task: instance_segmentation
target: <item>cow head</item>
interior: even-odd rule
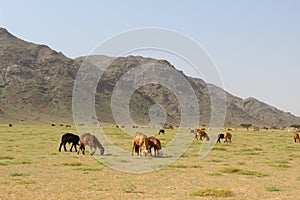
[[[85,153],[85,146],[81,139],[79,141],[79,148],[78,155],[81,150],[84,156]]]
[[[100,154],[103,155],[105,150],[106,149],[102,148],[100,150]]]
[[[163,155],[163,150],[161,149],[160,148],[157,152],[157,156],[160,157]]]
[[[149,151],[147,149],[142,152],[145,154],[143,155],[148,156]]]

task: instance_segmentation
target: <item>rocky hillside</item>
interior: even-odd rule
[[[54,51],[45,45],[39,45],[27,42],[17,38],[4,29],[0,27],[0,121],[28,121],[45,122],[62,120],[72,122],[72,93],[74,81],[78,70],[82,62],[88,57],[81,57],[74,60],[66,57],[62,53]],[[124,74],[138,66],[150,64],[158,66],[163,69],[156,74],[160,76],[168,77],[168,81],[176,88],[182,87],[182,83],[172,76],[166,76],[169,75],[168,69],[176,69],[168,61],[134,56],[111,58],[104,56],[89,56],[90,64],[101,69],[102,62],[112,61],[109,66],[104,72],[98,84],[96,95],[96,108],[98,118],[103,122],[113,122],[111,107],[110,108],[112,92],[116,84]],[[251,123],[258,126],[287,126],[291,124],[300,124],[300,118],[279,110],[253,98],[241,99],[226,92],[227,101],[226,102],[226,124],[231,125],[238,125],[242,123]],[[130,114],[136,123],[142,124],[150,122],[149,113],[153,111],[153,104],[159,104],[163,106],[167,114],[167,118],[168,122],[177,125],[180,120],[180,108],[178,100],[168,87],[153,83],[144,85],[138,88],[133,94],[130,100]],[[222,89],[212,84],[207,84],[200,79],[187,77],[179,71],[177,72],[182,74],[193,88],[197,97],[201,115],[200,119],[202,123],[207,124],[210,118],[211,104],[208,89],[220,98],[215,100],[221,102],[225,100],[220,96]],[[150,73],[146,72],[146,68],[142,68],[141,73],[137,75],[136,81],[148,80]],[[191,112],[194,108],[190,108]]]

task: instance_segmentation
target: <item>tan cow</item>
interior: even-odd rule
[[[209,138],[208,135],[205,131],[200,129],[196,129],[194,132],[195,135],[194,140],[196,139],[199,140],[200,139],[202,142],[205,138],[207,142],[208,140],[209,142]],[[198,138],[199,136],[199,139]]]
[[[146,135],[140,132],[137,132],[135,136],[132,141],[132,154],[130,155],[133,155],[133,152],[137,153],[137,155],[141,156],[142,153],[144,153],[146,157],[147,156],[149,151],[149,144],[148,139]]]
[[[300,141],[299,134],[298,133],[294,133],[294,137],[293,135],[294,139],[294,142],[297,142],[297,139],[299,143]]]
[[[228,132],[227,131],[224,135],[224,143],[231,143],[232,134],[231,134]]]

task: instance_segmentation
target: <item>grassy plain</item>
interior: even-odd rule
[[[240,129],[232,131],[233,137],[231,144],[218,143],[206,158],[199,159],[198,154],[202,142],[194,141],[187,152],[182,155],[180,159],[168,166],[158,171],[140,174],[135,174],[117,171],[104,165],[90,155],[78,155],[74,152],[58,152],[61,135],[66,132],[76,133],[76,129],[59,126],[20,124],[15,124],[12,128],[3,123],[0,127],[0,199],[144,199],[273,199],[297,199],[300,195],[300,173],[299,169],[300,159],[300,143],[294,143],[291,132],[276,130],[265,130],[257,132],[248,131]],[[113,126],[106,125],[102,128],[106,131],[108,137],[123,149],[130,151],[131,147],[131,136],[124,135],[121,131]],[[157,136],[165,147],[175,134],[175,130],[167,130],[165,135]],[[136,129],[132,131],[141,131],[147,134],[147,129]],[[194,137],[187,128],[187,137]]]

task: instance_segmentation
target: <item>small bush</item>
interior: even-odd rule
[[[67,163],[63,163],[63,165],[68,166],[82,166],[83,164],[79,162],[69,162]]]
[[[13,157],[9,156],[0,155],[0,160],[10,160],[15,159]]]
[[[25,185],[37,183],[33,180],[26,180],[18,179],[17,182],[18,184]]]
[[[219,170],[223,173],[233,173],[242,175],[246,175],[260,177],[267,176],[267,174],[260,172],[247,170],[243,170],[238,168],[234,168],[230,167],[232,168],[225,168],[221,170]]]
[[[19,176],[24,176],[28,175],[25,173],[16,172],[12,172],[10,173],[9,174],[9,175],[14,177]]]
[[[205,188],[203,189],[194,191],[189,193],[189,195],[194,196],[200,196],[205,197],[209,196],[216,197],[229,197],[233,196],[233,192],[231,190],[223,189],[222,190],[218,189],[209,188]]]

